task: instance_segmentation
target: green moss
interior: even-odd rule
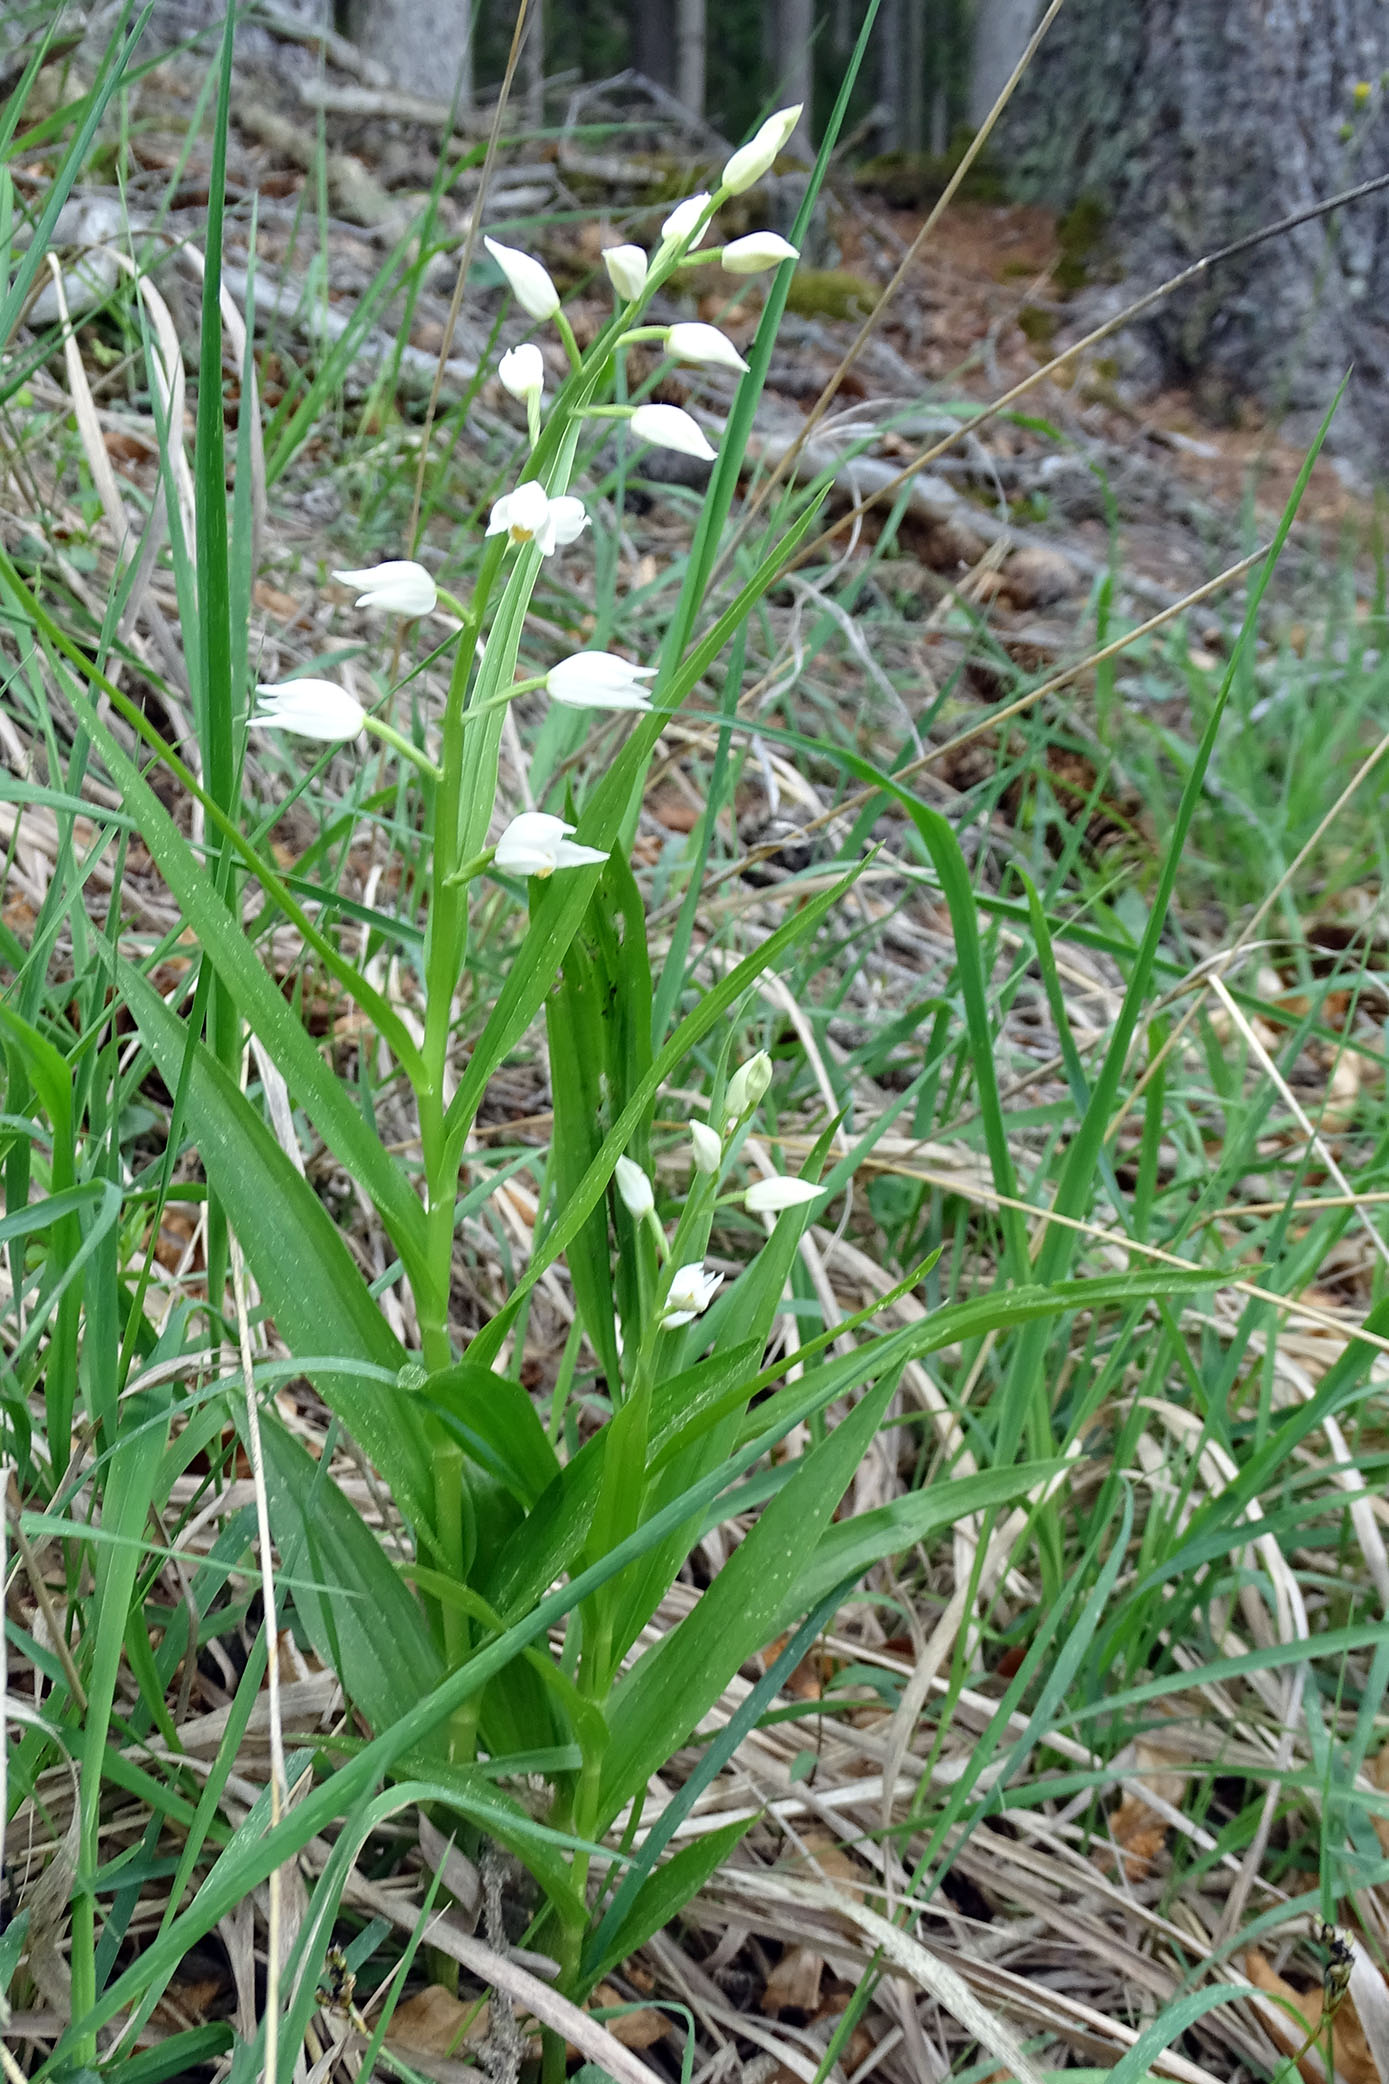
[[[1078,290],[1091,280],[1097,265],[1103,259],[1110,216],[1107,206],[1093,193],[1082,194],[1057,222],[1059,257],[1052,276],[1056,286],[1067,293]]]
[[[787,300],[787,309],[801,316],[843,319],[863,318],[875,307],[880,293],[873,283],[846,270],[821,270],[798,268],[793,276]]]
[[[1017,322],[1020,329],[1031,346],[1045,356],[1049,354],[1058,329],[1058,317],[1056,312],[1030,305],[1019,311]]]
[[[903,208],[927,208],[937,201],[958,168],[971,137],[967,131],[956,138],[947,152],[938,154],[898,151],[881,154],[858,167],[854,177],[858,187],[882,195],[886,201]],[[962,199],[996,204],[1008,200],[1004,172],[985,157],[971,166],[959,192]]]

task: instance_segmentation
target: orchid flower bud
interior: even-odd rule
[[[727,367],[739,372],[746,372],[748,365],[725,335],[713,326],[698,322],[678,322],[667,329],[666,339],[670,354],[681,360],[707,365]]]
[[[666,246],[688,243],[690,247],[698,246],[705,236],[707,225],[697,229],[711,201],[711,196],[706,192],[691,197],[678,204],[662,224],[662,243]]]
[[[648,270],[648,257],[642,247],[632,244],[624,244],[604,250],[602,257],[607,272],[615,290],[628,303],[637,301],[644,292]]]
[[[825,1189],[817,1184],[798,1177],[776,1175],[759,1180],[748,1188],[744,1196],[744,1206],[749,1212],[778,1214],[784,1210],[807,1204],[823,1197]]]
[[[498,377],[504,389],[514,398],[527,404],[533,398],[538,401],[543,393],[545,370],[542,352],[532,343],[523,343],[502,354],[498,367]]]
[[[802,105],[798,105],[775,112],[764,122],[752,140],[735,152],[725,166],[720,187],[734,196],[743,193],[769,172],[776,158],[792,135],[802,114]]]
[[[628,1212],[640,1223],[654,1212],[654,1192],[651,1180],[641,1166],[624,1155],[617,1158],[614,1178],[619,1196]]]
[[[639,668],[613,654],[603,651],[588,651],[572,655],[551,669],[545,677],[545,689],[552,699],[570,707],[643,711],[651,708],[649,695],[640,683],[653,677],[656,669]]]
[[[799,259],[799,250],[778,234],[768,231],[760,231],[735,239],[721,249],[720,263],[725,271],[735,275],[751,275],[779,265],[786,259]]]
[[[374,567],[354,570],[334,570],[332,577],[344,584],[360,590],[355,606],[410,617],[415,617],[432,613],[437,603],[437,588],[429,572],[417,562],[406,560],[391,560]]]
[[[701,1173],[715,1176],[721,1168],[723,1157],[723,1140],[711,1126],[697,1120],[691,1120],[689,1126],[695,1169]]]
[[[664,447],[709,462],[716,460],[716,452],[693,417],[682,408],[664,404],[646,404],[636,408],[629,418],[632,431],[638,438],[655,446]]]
[[[252,728],[280,728],[299,736],[326,742],[338,742],[355,738],[363,729],[366,713],[361,704],[333,682],[307,677],[279,684],[258,684],[256,691],[262,704],[249,720]]]
[[[554,317],[560,306],[559,294],[549,274],[541,263],[521,250],[504,245],[484,236],[484,246],[502,272],[516,300],[532,318],[543,321]]]
[[[724,1101],[724,1122],[726,1128],[740,1121],[758,1105],[770,1087],[772,1076],[771,1060],[766,1051],[761,1050],[739,1067],[729,1080]]]

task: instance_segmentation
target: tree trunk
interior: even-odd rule
[[[631,0],[629,14],[631,63],[633,68],[655,83],[675,91],[677,82],[677,24],[673,0]]]
[[[383,65],[399,88],[438,101],[450,101],[457,86],[461,106],[469,103],[472,93],[471,0],[338,0],[342,29],[368,54]]]
[[[1389,65],[1389,10],[1381,0],[1147,0],[1143,6],[1105,0],[1067,0],[1006,117],[999,148],[1022,193],[1080,212],[1108,231],[1136,290],[1151,287],[1208,251],[1389,168],[1385,70]],[[1323,411],[1346,368],[1356,369],[1333,431],[1333,445],[1374,465],[1389,463],[1389,196],[1381,194],[1291,232],[1223,266],[1144,324],[1164,376],[1199,380],[1213,405],[1253,394],[1294,414],[1299,435]]]
[[[786,148],[806,158],[814,157],[813,96],[813,53],[814,9],[813,0],[775,0],[775,26],[776,48],[774,54],[776,81],[775,100],[779,107],[799,103],[803,106],[803,115]]]
[[[677,48],[676,91],[679,99],[696,115],[703,116],[705,101],[706,32],[705,0],[678,0],[676,31]]]
[[[537,130],[543,128],[545,117],[545,0],[529,0],[525,45],[522,56],[522,66],[525,85],[525,111],[528,126]]]
[[[1020,57],[1033,30],[1038,12],[1038,0],[978,0],[975,14],[969,102],[969,122],[975,129],[984,121]]]
[[[881,0],[876,26],[877,99],[884,119],[880,132],[882,148],[888,151],[902,148],[905,131],[905,113],[903,103],[903,0]]]

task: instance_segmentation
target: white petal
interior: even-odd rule
[[[562,495],[549,502],[549,511],[554,527],[555,541],[561,546],[566,546],[575,541],[589,523],[582,501],[570,495]]]
[[[721,1167],[723,1156],[722,1140],[716,1131],[708,1125],[697,1120],[691,1120],[689,1127],[695,1168],[706,1175],[716,1174]]]
[[[550,512],[550,503],[539,481],[530,479],[494,503],[486,534],[508,533],[515,542],[523,542],[540,536],[546,527]]]
[[[744,372],[748,365],[730,341],[716,327],[698,322],[680,322],[671,326],[667,333],[667,344],[671,353],[679,359],[706,365],[721,366]]]
[[[636,408],[631,417],[631,428],[639,439],[711,462],[716,460],[716,452],[693,417],[682,408],[664,404],[648,404]]]
[[[334,570],[333,577],[344,584],[360,589],[355,605],[407,616],[417,616],[432,613],[437,603],[437,590],[431,576],[423,566],[412,560],[392,560],[375,567],[356,570]]]
[[[640,1222],[654,1210],[654,1192],[651,1180],[642,1167],[624,1155],[616,1160],[615,1182],[619,1196],[630,1214]]]
[[[262,704],[249,720],[253,727],[286,729],[291,733],[325,742],[340,742],[356,737],[363,727],[365,712],[361,705],[338,685],[321,679],[307,678],[280,684],[258,684],[256,691]]]
[[[776,1213],[820,1199],[826,1190],[815,1183],[791,1176],[774,1176],[757,1181],[744,1195],[744,1206],[752,1213]]]
[[[556,869],[604,861],[609,856],[599,851],[571,843],[567,837],[576,828],[554,815],[540,812],[526,812],[513,819],[501,835],[494,852],[494,863],[504,870],[527,876],[549,877]]]
[[[648,257],[641,246],[625,244],[604,250],[602,258],[611,281],[618,294],[628,302],[636,301],[644,291],[648,268]]]
[[[678,1268],[672,1277],[660,1320],[663,1328],[672,1329],[689,1322],[706,1309],[724,1280],[722,1275],[708,1273],[700,1261]]]
[[[743,193],[770,170],[777,156],[793,133],[802,113],[802,104],[779,111],[767,119],[750,142],[734,153],[724,168],[720,187],[734,195]]]
[[[560,300],[555,285],[543,265],[522,250],[508,247],[485,236],[484,245],[503,273],[512,292],[525,311],[538,321],[552,318],[559,308]]]
[[[687,242],[691,247],[698,246],[706,235],[707,226],[701,228],[694,237],[689,237],[708,208],[712,197],[706,192],[691,197],[678,204],[662,225],[662,240],[666,245]]]
[[[737,275],[751,275],[779,265],[786,259],[799,259],[799,250],[778,234],[768,231],[761,231],[733,240],[723,247],[720,258],[725,271]]]
[[[738,1067],[730,1079],[725,1093],[724,1118],[726,1126],[736,1122],[758,1105],[771,1085],[773,1065],[766,1050],[760,1050]]]
[[[557,848],[555,866],[561,868],[601,864],[610,858],[608,852],[577,843],[562,838]]]
[[[509,350],[501,356],[498,368],[499,381],[512,397],[524,402],[532,396],[539,398],[543,391],[545,373],[544,360],[539,348],[532,343],[524,343]]]
[[[644,710],[650,707],[650,698],[638,683],[652,677],[656,669],[638,668],[608,652],[594,651],[576,654],[562,661],[546,675],[546,689],[553,699],[574,707]]]

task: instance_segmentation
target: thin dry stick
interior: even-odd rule
[[[408,535],[412,553],[417,546],[425,475],[432,432],[469,271],[476,246],[485,201],[500,140],[503,117],[523,44],[529,0],[519,0],[514,32],[480,174],[478,190],[467,228],[422,430]]]
[[[930,747],[919,757],[895,771],[893,778],[899,784],[1020,714],[1045,697],[1060,690],[1083,673],[1122,654],[1128,648],[1243,576],[1267,555],[1267,546],[1263,546],[1104,646],[1065,667],[1032,690],[1001,709],[989,711],[979,722],[939,745]],[[881,791],[873,785],[866,785],[799,829],[802,833],[812,831],[836,818],[850,816]]]
[[[1293,1319],[1333,1332],[1349,1342],[1363,1343],[1389,1355],[1389,1339],[1369,1332],[1361,1325],[1346,1324],[1335,1313],[1241,1279],[1221,1276],[1211,1270],[1100,1223],[1067,1216],[998,1192],[985,1181],[897,1161],[875,1161],[870,1155],[863,1167],[935,1185],[987,1208],[1014,1210],[1032,1219],[1039,1230],[1055,1223],[1089,1238],[1183,1272],[1210,1274],[1212,1290],[1228,1290],[1270,1304]],[[783,1139],[789,1149],[794,1139]]]
[[[760,486],[742,518],[743,526],[749,523],[796,460],[825,414],[921,251],[959,191],[1065,0],[1052,0],[1046,12],[938,200],[932,208],[869,316],[822,390],[793,443]]]
[[[1252,1026],[1229,991],[1222,977],[1217,974],[1210,979],[1208,988],[1218,996],[1227,1013],[1308,1140],[1309,1145],[1343,1194],[1350,1196],[1358,1220],[1382,1261],[1389,1267],[1389,1247],[1355,1197],[1326,1140],[1309,1117]]]
[[[272,1545],[247,1302],[244,1259],[237,1239],[233,1234],[230,1255],[246,1410],[246,1445],[251,1465],[257,1516],[257,1536],[260,1549],[264,1627],[266,1631],[270,1757],[270,1822],[272,1830],[280,1820],[288,1798],[281,1711],[277,1615],[272,1563]],[[268,1877],[268,1917],[264,2075],[271,2079],[278,2075],[278,2050],[281,1904],[280,1872],[277,1866]]]
[[[978,428],[999,415],[1066,364],[1108,338],[1165,299],[1202,278],[1208,271],[1271,239],[1389,186],[1388,173],[1291,214],[1196,261],[1063,350],[969,419],[960,421],[952,431],[918,454],[895,475],[856,504],[796,554],[792,568],[810,560],[848,524],[854,522]]]

